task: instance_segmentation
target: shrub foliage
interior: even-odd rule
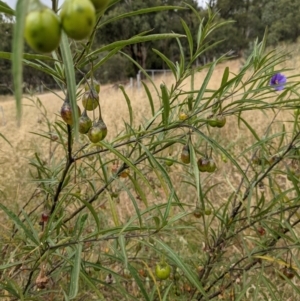
[[[298,106],[299,97],[297,76],[282,67],[286,56],[265,49],[266,38],[254,44],[252,52],[235,75],[225,64],[230,57],[226,54],[205,65],[196,66],[197,60],[215,45],[207,42],[212,34],[227,23],[216,21],[216,14],[210,12],[205,21],[191,5],[181,7],[190,10],[197,22],[197,35],[193,36],[186,20],[180,19],[184,34],[170,33],[152,34],[148,32],[110,43],[92,51],[91,47],[96,32],[101,31],[101,15],[90,39],[82,43],[75,43],[63,35],[59,49],[50,56],[22,53],[23,37],[20,33],[24,16],[23,6],[29,3],[24,0],[16,9],[16,22],[14,33],[13,71],[17,109],[21,110],[22,63],[52,76],[74,109],[84,93],[82,85],[111,59],[121,54],[133,63],[145,76],[142,89],[148,100],[147,116],[137,118],[139,112],[132,110],[132,100],[124,87],[120,85],[128,110],[128,120],[118,120],[116,111],[116,122],[124,122],[121,130],[96,143],[91,143],[87,135],[78,135],[79,119],[77,110],[73,111],[73,125],[66,124],[62,119],[52,123],[48,119],[41,102],[36,102],[47,121],[48,133],[34,133],[49,140],[50,151],[47,165],[37,154],[28,161],[36,187],[31,196],[20,205],[20,211],[3,201],[0,205],[5,223],[1,236],[0,295],[8,300],[265,300],[282,300],[298,296],[299,264],[298,258],[299,188],[300,171],[298,147],[299,143]],[[139,63],[121,50],[125,47],[137,43],[174,38],[177,43],[178,61],[173,61],[157,49],[152,51],[171,71],[173,80],[171,85],[154,82]],[[131,12],[133,16],[175,9],[166,5],[147,9],[142,8]],[[221,82],[212,83],[213,72],[222,62],[224,67]],[[102,119],[100,90],[100,104],[90,116],[95,121]],[[265,123],[253,126],[251,120],[261,114]],[[202,83],[194,81],[195,75],[200,72],[205,75]],[[83,80],[75,82],[75,70],[83,73]],[[128,15],[120,14],[110,22],[123,20]],[[189,52],[185,53],[181,43],[187,43]],[[111,1],[111,5],[118,6],[118,1]]]

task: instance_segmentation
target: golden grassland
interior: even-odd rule
[[[32,96],[24,95],[22,121],[19,127],[16,121],[16,110],[13,97],[0,97],[0,104],[4,115],[0,115],[0,131],[11,143],[12,147],[1,138],[0,147],[1,154],[0,159],[0,188],[3,192],[3,197],[7,203],[19,205],[24,204],[32,192],[33,187],[35,186],[29,173],[28,160],[37,153],[46,160],[49,156],[49,140],[32,133],[41,133],[49,135],[45,119],[29,98],[34,100],[38,97],[45,107],[47,112],[47,117],[51,122],[60,119],[59,112],[62,102],[63,95],[60,91],[55,94],[47,93]],[[107,140],[111,141],[117,133],[124,129],[124,121],[128,122],[129,118],[128,109],[122,92],[113,85],[105,85],[101,86],[100,99],[103,118],[108,128]],[[240,153],[242,149],[249,147],[254,140],[251,134],[243,125],[239,127],[235,116],[229,116],[225,127],[220,130],[211,131],[210,135],[219,141],[233,155]],[[228,193],[234,189],[240,180],[240,175],[230,163],[224,164],[217,153],[214,157],[218,166],[218,171],[214,174],[213,182],[220,183],[220,193],[212,197],[219,200],[228,197]],[[134,87],[125,89],[130,98],[136,125],[151,116],[150,108],[147,96],[143,89],[138,90]],[[243,115],[259,135],[263,135],[274,115],[271,111],[263,112],[256,111],[246,111]],[[225,66],[229,66],[230,72],[237,74],[242,64],[242,60],[233,60],[217,65],[208,88],[215,89],[219,87]],[[288,120],[292,117],[292,112],[283,111],[276,118],[277,131],[284,123],[289,126]],[[165,82],[168,87],[172,84],[173,78],[169,75],[156,78],[154,83],[159,87],[160,82]],[[195,75],[195,89],[199,89],[207,73],[203,71]],[[149,85],[156,108],[160,105],[159,99],[153,87]],[[297,67],[296,61],[288,61],[283,68]],[[188,80],[180,87],[184,90],[188,90],[191,84]],[[174,176],[179,172],[181,168],[172,167]],[[183,192],[182,197],[186,199],[192,196]],[[130,214],[131,209],[128,208],[126,216]],[[244,167],[242,159],[240,166]],[[245,167],[248,161],[244,160]],[[297,69],[290,73],[296,73]],[[78,101],[79,107],[82,101]],[[179,155],[178,150],[175,155]],[[249,152],[248,157],[252,156]]]

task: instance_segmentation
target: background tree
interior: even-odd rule
[[[243,51],[252,47],[253,40],[262,38],[267,27],[268,29],[268,45],[275,45],[281,42],[295,42],[300,35],[300,5],[299,1],[279,0],[275,2],[264,0],[210,0],[207,5],[216,13],[215,22],[230,20],[234,22],[218,29],[210,36],[207,42],[211,45],[217,41],[224,40],[222,46],[217,44],[207,52],[202,54],[197,61],[198,64],[208,61],[229,51],[238,56],[242,55]],[[185,34],[180,21],[182,17],[189,27],[194,38],[196,38],[198,22],[194,14],[188,9],[176,9],[137,15],[133,17],[127,17],[108,25],[109,20],[123,14],[156,6],[181,5],[183,1],[177,0],[160,0],[148,1],[138,0],[134,1],[121,1],[118,6],[114,6],[108,10],[99,23],[100,30],[96,32],[95,40],[92,46],[94,50],[108,43],[112,43],[118,39],[125,40],[136,34],[142,34],[146,32],[156,33],[173,32]],[[167,39],[128,45],[123,51],[145,69],[155,69],[168,68],[160,57],[152,51],[153,47],[168,56],[174,62],[178,61],[180,56],[176,40]],[[107,62],[109,68],[99,68],[94,75],[103,82],[127,81],[128,77],[135,77],[139,68],[120,53],[114,59]],[[26,66],[23,70],[28,86],[36,86],[46,82],[48,87],[58,87],[51,77],[31,68]],[[0,46],[1,51],[11,51],[12,24],[13,19],[1,15],[1,36],[5,37]],[[1,65],[2,94],[11,91],[3,86],[12,87],[10,72],[11,66],[10,62],[2,60]],[[187,0],[186,2],[196,9],[204,20],[204,25],[208,17],[208,8],[199,8],[196,0]],[[76,78],[79,82],[82,78],[82,73],[88,72],[87,68],[80,71],[76,69]],[[187,53],[188,46],[185,40],[181,39],[183,50]],[[78,50],[81,44],[75,43],[70,46]],[[28,53],[32,53],[26,44],[24,49]],[[99,54],[97,59],[103,58],[104,54]]]
[[[12,32],[13,25],[12,23],[12,19],[7,16],[3,15],[5,14],[0,14],[0,37],[1,35],[0,51],[11,52]],[[0,94],[4,94],[11,93],[11,84],[12,80],[11,75],[11,62],[8,60],[0,60]]]
[[[189,9],[177,9],[165,11],[139,15],[132,18],[126,18],[108,25],[100,26],[101,30],[96,33],[96,45],[100,45],[103,43],[111,43],[119,39],[124,40],[134,35],[149,32],[154,33],[175,32],[184,33],[180,22],[180,18],[184,18],[195,35],[197,28],[193,24],[195,17]],[[171,61],[178,61],[179,55],[176,45],[176,41],[170,40],[168,41],[155,41],[144,43],[139,43],[125,47],[125,52],[134,60],[145,69],[150,68],[160,69],[164,67],[162,61],[156,56],[148,51],[152,48],[157,48],[165,54],[171,57]],[[146,1],[138,0],[136,1],[125,1],[109,11],[103,18],[103,23],[112,18],[118,15],[151,7],[160,6],[180,5],[183,1],[169,0],[170,1],[157,0],[153,1],[149,0]],[[130,76],[135,76],[138,71],[137,65],[132,65],[134,69],[128,68]],[[186,2],[198,9],[197,1],[190,0]],[[184,43],[184,47],[188,46]]]
[[[279,0],[275,2],[267,0],[262,10],[261,17],[263,27],[268,27],[269,34],[268,37],[268,42],[273,45],[275,45],[279,42],[287,41],[292,42],[296,41],[300,34],[300,5],[299,1],[295,0]]]
[[[45,73],[30,67],[25,66],[23,71],[24,77],[24,89],[29,88],[35,88],[44,84],[49,88],[56,88],[58,87],[52,77]],[[12,51],[12,38],[13,34],[14,18],[8,15],[0,14],[0,35],[1,37],[0,50],[8,53]],[[13,87],[12,82],[11,61],[7,59],[0,59],[0,94],[7,94],[12,92]],[[34,53],[27,44],[25,44],[25,53]]]

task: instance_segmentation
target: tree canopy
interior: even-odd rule
[[[192,0],[185,1],[173,0],[126,0],[118,3],[110,8],[102,18],[99,23],[100,30],[96,33],[94,47],[96,49],[114,41],[130,39],[134,35],[142,35],[173,32],[185,34],[182,24],[180,19],[185,19],[194,38],[200,24],[191,7],[198,11],[203,18],[203,24],[205,25],[209,11],[218,12],[215,22],[220,22],[228,20],[233,22],[219,28],[210,38],[207,42],[212,44],[219,40],[223,41],[210,49],[210,52],[205,54],[205,60],[229,52],[239,54],[248,47],[256,38],[261,39],[267,27],[269,45],[275,45],[280,42],[295,42],[300,34],[300,3],[296,0],[279,0],[275,2],[264,0],[209,0],[207,8],[198,7],[198,1]],[[156,49],[163,53],[174,62],[179,61],[179,54],[176,40],[162,40],[133,44],[121,50],[145,69],[160,69],[167,68],[164,63],[151,49]],[[105,69],[100,67],[94,75],[102,82],[121,81],[131,76],[135,76],[138,71],[138,67],[120,53],[113,61],[107,61]],[[0,15],[0,36],[4,37],[0,45],[0,51],[11,52],[13,19]],[[24,70],[26,80],[33,85],[43,81],[51,86],[55,85],[54,80],[27,67]],[[9,60],[0,60],[0,88],[4,86],[12,87],[10,67],[11,65]],[[161,11],[145,12],[155,6],[178,6],[178,8],[168,9]],[[188,43],[183,37],[180,41],[184,49],[188,49]],[[141,11],[139,15],[130,18],[131,11]],[[88,70],[80,70],[77,75],[78,80],[82,77],[82,73]],[[113,23],[106,24],[110,19],[116,19]],[[25,50],[30,53],[29,47],[25,46]],[[119,18],[125,14],[130,14],[126,17]],[[10,91],[5,87],[6,92]],[[1,93],[5,93],[2,88]]]

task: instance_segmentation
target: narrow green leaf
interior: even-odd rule
[[[32,260],[20,261],[11,263],[0,265],[0,270],[5,270],[15,266],[24,264],[24,265],[26,264],[34,261],[34,259],[30,259]]]
[[[107,184],[109,180],[108,177],[109,177],[107,167],[109,163],[104,161],[106,160],[100,156],[98,156],[100,165],[101,167],[104,179],[104,182]],[[93,167],[94,169],[94,166]]]
[[[189,142],[189,147],[190,153],[191,163],[193,170],[197,192],[198,202],[200,204],[202,204],[202,208],[204,208],[203,204],[204,200],[202,193],[200,179],[200,175],[197,163],[197,160],[194,148],[191,142]]]
[[[218,92],[219,96],[218,100],[220,100],[222,98],[223,94],[224,91],[227,86],[229,74],[229,67],[226,67],[223,74],[222,78],[221,85]],[[232,83],[234,82],[233,80]]]
[[[94,283],[92,280],[92,278],[85,273],[86,272],[80,271],[80,277],[83,282],[89,287],[90,287],[91,291],[98,296],[98,301],[105,301],[106,299],[102,294],[99,289]],[[110,270],[109,272],[111,272]]]
[[[189,111],[192,111],[193,105],[193,96],[191,95],[189,96],[188,97],[188,105]],[[193,87],[194,85],[194,81],[193,79],[192,85]],[[194,74],[193,72],[192,77],[194,80]],[[192,86],[192,90],[194,90],[194,89]]]
[[[177,79],[177,75],[176,68],[175,64],[170,60],[163,54],[159,51],[155,49],[152,49],[154,53],[156,53],[167,65],[172,72],[175,78]]]
[[[76,250],[74,258],[73,265],[71,273],[70,285],[69,292],[69,299],[73,299],[77,296],[78,292],[78,283],[80,271],[81,261],[82,245],[81,243],[76,246]]]
[[[203,40],[203,23],[204,19],[203,18],[201,22],[200,22],[197,34],[197,50],[199,50],[202,42]]]
[[[153,100],[152,96],[148,87],[144,81],[142,81],[142,84],[144,88],[148,98],[152,114],[153,117],[155,113],[155,112]]]
[[[90,211],[96,223],[98,232],[99,232],[101,228],[100,225],[100,221],[97,213],[92,205],[88,202],[82,198],[79,198],[80,202],[82,202]]]
[[[204,297],[206,300],[207,298],[207,294],[204,289],[202,285],[199,281],[197,275],[192,270],[192,269],[185,264],[178,255],[178,253],[173,250],[173,249],[163,242],[157,239],[153,238],[158,246],[159,248],[160,246],[163,251],[164,249],[164,254],[167,254],[167,257],[171,259],[180,270],[184,273],[185,277],[189,280],[191,284],[195,286]]]
[[[13,16],[15,15],[15,11],[5,3],[2,1],[0,1],[0,13],[2,13]]]
[[[27,237],[36,245],[38,245],[39,242],[36,240],[34,236],[31,232],[19,218],[16,214],[11,211],[1,203],[0,204],[0,209],[2,209],[7,215],[15,224],[18,228],[23,230]]]
[[[245,119],[240,116],[239,117],[239,118],[242,122],[243,120],[243,122],[250,131],[257,141],[260,142],[260,139],[257,133],[256,132]]]
[[[128,269],[128,259],[126,249],[126,242],[124,237],[125,236],[121,234],[120,236],[119,234],[118,242],[122,252],[123,258],[123,262],[126,269]]]
[[[24,39],[24,35],[25,21],[27,10],[29,4],[29,0],[18,0],[16,7],[16,22],[14,25],[13,33],[12,54],[13,52],[12,59],[12,68],[14,88],[15,102],[16,100],[17,115],[18,123],[20,124],[21,117],[22,113],[22,103],[21,105],[22,96],[23,69],[22,59],[23,57]]]
[[[162,221],[165,226],[167,223],[168,218],[170,213],[171,205],[172,207],[172,202],[174,195],[174,189],[173,189],[170,194],[167,202],[165,212],[164,211],[163,221]]]
[[[137,35],[126,40],[122,40],[118,41],[112,43],[99,48],[93,52],[92,52],[85,58],[87,59],[91,58],[100,53],[112,50],[116,48],[116,47],[120,47],[123,48],[129,45],[151,41],[166,39],[179,38],[185,37],[185,35],[177,34],[173,33],[170,33],[166,34],[155,34],[144,36]]]
[[[43,65],[40,63],[36,63],[31,61],[25,60],[23,60],[24,65],[31,67],[44,73],[46,73],[52,76],[55,80],[59,80],[61,83],[64,79],[58,75],[61,75],[57,72],[52,68],[51,68],[47,65]]]
[[[277,287],[272,279],[269,279],[263,275],[262,274],[261,280],[263,281],[258,284],[261,285],[263,284],[266,288],[266,291],[269,292],[271,299],[271,300],[276,301],[281,301],[281,298],[280,300],[275,296],[277,295],[279,296],[280,294],[278,289],[278,285]]]
[[[78,119],[79,119],[77,106],[76,95],[76,84],[74,66],[71,50],[67,36],[63,31],[62,34],[60,46],[63,60],[65,68],[65,72],[67,87],[67,91],[71,106],[72,110],[73,118],[73,125],[76,137],[78,134]]]
[[[108,197],[110,208],[113,220],[116,227],[117,227],[121,224],[120,223],[116,207],[116,203],[115,203],[109,193]]]
[[[138,67],[138,68],[144,75],[153,86],[153,87],[155,90],[157,94],[158,96],[159,94],[159,92],[157,88],[155,83],[154,83],[152,79],[144,68],[142,68],[142,66],[135,61],[132,57],[124,52],[119,52],[123,55],[136,66]]]
[[[64,295],[64,301],[69,301],[70,300],[68,296],[64,290],[62,290]]]
[[[32,223],[31,219],[29,217],[23,209],[22,212],[22,213],[25,218],[26,221],[30,228],[30,230],[34,238],[38,245],[40,242],[40,241],[37,230],[36,229]]]
[[[136,191],[136,192],[141,199],[145,205],[147,207],[148,207],[148,203],[147,198],[145,194],[145,193],[140,185],[135,179],[135,178],[130,175],[129,174],[129,179],[131,180],[134,187]]]
[[[202,99],[207,86],[210,80],[216,65],[218,61],[218,60],[211,64],[211,65],[204,80],[200,89],[198,93],[194,104],[194,108],[197,109]]]
[[[130,126],[131,127],[132,127],[133,119],[133,113],[131,104],[130,99],[127,94],[123,86],[120,86],[120,88],[124,96],[127,103],[128,111],[129,111],[130,123],[129,122]]]
[[[12,145],[6,137],[1,133],[0,132],[0,137],[2,137],[12,148]]]
[[[150,189],[151,187],[151,185],[150,185],[148,180],[143,174],[128,158],[122,154],[117,150],[110,144],[105,142],[106,141],[101,141],[100,144],[111,151],[114,154],[122,161],[128,166],[135,172],[137,173],[137,174]]]
[[[224,87],[226,84],[228,80],[229,74],[229,67],[227,66],[224,71],[221,83],[221,87]]]
[[[142,144],[140,144],[143,149],[147,155],[150,163],[154,168],[153,170],[156,174],[158,178],[159,176],[159,171],[161,174],[161,176],[168,185],[170,191],[174,191],[174,198],[180,207],[181,205],[181,204],[177,195],[175,191],[171,180],[168,173],[162,165],[156,159],[148,148]]]
[[[180,56],[179,65],[177,61],[176,63],[177,69],[177,77],[178,79],[182,78],[186,68],[185,67],[185,50],[182,45],[179,38],[176,38],[180,52]]]
[[[147,8],[145,8],[130,12],[122,14],[118,14],[117,16],[109,18],[109,19],[101,23],[99,27],[98,28],[110,23],[126,18],[143,14],[147,14],[155,12],[163,11],[168,10],[180,10],[184,9],[183,7],[179,6],[171,6],[165,5],[167,6],[155,6]]]
[[[55,61],[55,59],[54,59],[50,56],[38,54],[35,54],[23,53],[23,59],[28,60],[44,60]],[[13,53],[9,52],[0,51],[0,58],[8,60],[12,60],[12,54]]]
[[[194,47],[192,34],[188,26],[184,20],[182,19],[180,19],[182,25],[185,31],[188,41],[190,53],[190,58],[192,58],[193,54],[193,47]]]
[[[113,49],[107,54],[98,62],[93,66],[93,70],[91,70],[87,73],[87,77],[89,77],[91,74],[91,72],[96,70],[100,67],[117,53],[123,48],[121,47],[117,47]],[[80,60],[80,64],[79,66],[80,68],[84,68],[87,64],[88,60],[84,60],[81,62]]]
[[[194,131],[197,133],[211,145],[218,149],[223,153],[225,154],[228,159],[232,162],[239,171],[247,183],[249,184],[250,182],[247,176],[238,163],[227,151],[227,150],[213,139],[207,136],[199,130],[196,128],[194,128]]]
[[[132,203],[132,205],[133,205],[138,218],[140,227],[142,227],[142,225],[143,221],[140,213],[140,209],[133,194],[132,195],[131,189],[129,189],[128,185],[125,185],[124,182],[120,181],[119,182],[120,186],[122,187],[125,192],[126,190],[126,192]],[[128,176],[133,183],[134,179],[134,178],[129,174]],[[123,231],[124,230],[120,231],[123,232]]]
[[[169,121],[170,103],[167,88],[165,84],[161,84],[160,86],[161,90],[161,96],[163,105],[162,120],[164,125],[167,126],[169,122]]]
[[[24,296],[22,292],[22,288],[19,286],[18,286],[17,282],[11,279],[7,278],[6,277],[5,281],[1,281],[0,284],[0,289],[9,292],[12,296],[16,297],[16,301],[17,300],[23,301],[24,300]],[[11,299],[10,297],[9,299]]]
[[[79,239],[82,232],[83,232],[86,221],[87,221],[88,215],[86,212],[85,214],[81,215],[80,216],[77,221],[77,226],[76,224],[75,230],[77,227],[78,231],[77,237],[78,237]]]
[[[196,8],[189,4],[190,3],[185,2],[184,4],[192,11],[193,11],[193,12],[197,18],[199,22],[200,23],[204,18],[201,17],[199,12]]]
[[[143,284],[143,283],[140,278],[134,267],[129,264],[128,267],[128,271],[129,269],[130,273],[136,282],[138,286],[140,289],[140,291],[144,297],[144,300],[149,301],[150,301],[148,294]]]
[[[168,301],[170,297],[169,295],[168,297],[171,287],[172,289],[173,283],[170,283],[170,284],[166,289],[164,293],[164,295],[162,301]]]
[[[282,126],[282,132],[281,130],[282,136],[281,134],[280,140],[278,144],[278,149],[280,149],[282,147],[284,140],[286,136],[286,132],[285,125],[284,123]]]

